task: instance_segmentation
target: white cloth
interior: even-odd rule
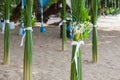
[[[20,46],[23,46],[24,41],[26,34],[27,29],[28,30],[33,31],[32,27],[27,27],[26,29],[25,27],[25,32],[23,36],[22,37]]]
[[[93,25],[93,27],[99,27],[97,25]]]
[[[67,5],[71,8],[71,0],[66,0]]]
[[[9,20],[5,20],[5,23],[10,23],[10,21]]]
[[[5,23],[6,23],[10,24],[10,20],[9,19],[4,21],[6,22],[2,24],[4,24],[4,26],[2,28],[2,32],[0,33],[4,34],[5,27]]]
[[[78,41],[80,42],[76,41],[72,41],[71,45],[76,45],[76,48],[73,60],[71,61],[73,62],[75,60],[76,69],[78,75],[78,72],[78,68],[77,57],[78,53],[77,55],[79,49],[82,44],[84,44],[84,41]],[[77,74],[77,78],[78,76]]]

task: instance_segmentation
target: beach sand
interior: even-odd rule
[[[34,27],[33,30],[33,68],[32,72],[33,76],[33,80],[70,80],[70,74],[71,56],[72,48],[71,44],[72,40],[68,39],[67,38],[66,50],[64,51],[62,51],[62,40],[60,37],[60,29],[58,26],[48,25],[46,29],[47,29],[47,32],[46,33],[42,33],[39,31],[39,27]],[[92,35],[86,40],[85,41],[85,45],[83,45],[81,46],[82,52],[83,80],[120,80],[120,55],[120,30],[119,28],[120,26],[114,28],[110,27],[104,27],[100,26],[99,28],[98,26],[98,37],[99,35],[98,42],[98,52],[99,58],[97,63],[92,63],[92,38],[91,40]],[[10,49],[11,57],[11,64],[9,65],[3,65],[3,52],[4,52],[3,48],[4,38],[3,34],[0,34],[0,80],[23,80],[23,62],[24,46],[22,47],[20,47],[20,42],[22,37],[19,34],[19,27],[16,27],[15,30],[11,30],[11,51]]]

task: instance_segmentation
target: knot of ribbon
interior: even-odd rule
[[[10,21],[9,19],[4,21],[6,22],[4,23],[8,23],[9,25]]]
[[[22,37],[20,46],[23,46],[24,40],[26,35],[26,31],[33,31],[32,27],[26,27],[28,28],[24,28],[25,33],[24,33]]]
[[[93,25],[93,27],[99,27],[97,25]]]

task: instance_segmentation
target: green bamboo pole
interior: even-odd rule
[[[105,9],[107,6],[107,0],[105,0]]]
[[[119,9],[120,11],[120,0],[119,1],[119,5],[118,3]]]
[[[114,8],[114,0],[112,0],[112,8]]]
[[[92,39],[92,60],[93,62],[97,62],[98,58],[98,41],[97,28],[97,19],[98,15],[97,17],[98,7],[98,0],[92,0],[92,13],[93,11],[92,16],[93,29],[93,33],[91,34],[93,34]]]
[[[119,8],[119,0],[116,1],[117,5],[118,10]]]
[[[62,32],[62,50],[64,51],[66,48],[66,21],[65,23],[66,19],[66,0],[62,0],[63,11],[61,12],[63,13],[62,16],[63,24],[62,28],[63,26],[62,30],[63,34]]]
[[[23,69],[24,67],[23,74],[23,80],[32,80],[32,31],[30,30],[26,30],[25,46],[24,51],[24,64]],[[33,4],[33,0],[26,0],[26,7],[25,12],[26,16],[25,14],[26,24],[25,22],[26,28],[31,27],[32,27],[32,18],[31,20],[32,16],[32,10],[33,6],[32,8]]]
[[[10,64],[10,30],[9,21],[7,22],[5,22],[5,26],[4,37],[4,64]],[[5,0],[5,5],[4,10],[5,8],[4,16],[5,14],[5,20],[9,20],[10,18],[10,0]]]

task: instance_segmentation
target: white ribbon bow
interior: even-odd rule
[[[25,35],[26,37],[26,31],[28,30],[33,31],[32,27],[28,27],[24,29],[25,31],[25,32],[22,37],[20,46],[23,46]]]
[[[71,45],[76,45],[76,48],[74,57],[72,61],[72,63],[75,59],[76,70],[78,75],[78,67],[77,64],[78,66],[77,59],[77,53],[82,43],[83,45],[84,43],[84,41],[78,41],[80,42],[74,41],[72,41]],[[77,75],[77,77],[78,77],[78,76]]]

